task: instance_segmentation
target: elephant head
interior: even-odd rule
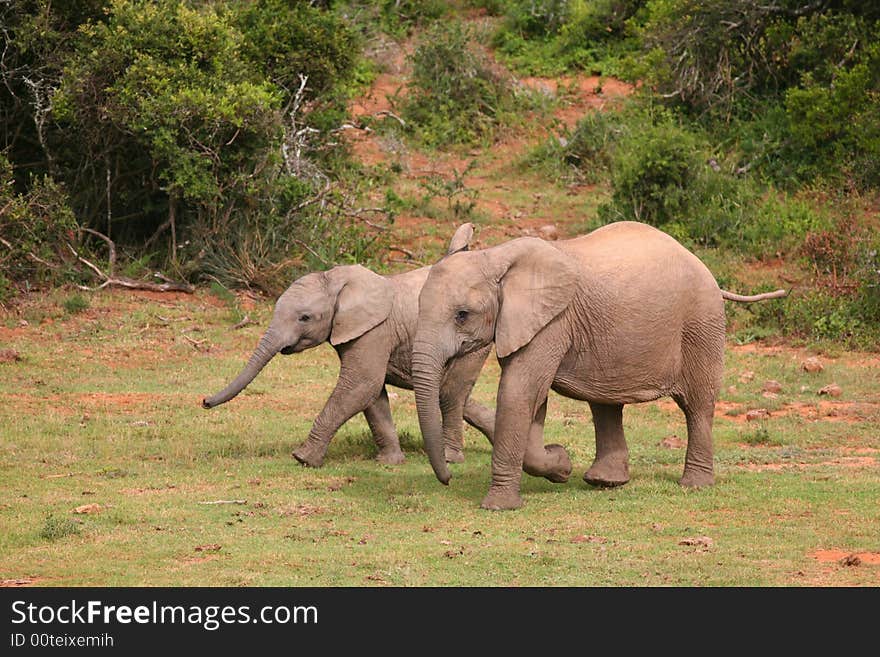
[[[449,360],[477,350],[494,341],[498,358],[503,359],[523,347],[545,326],[566,309],[574,296],[578,282],[577,267],[567,255],[539,238],[521,238],[486,250],[451,254],[433,266],[420,294],[418,323],[414,341],[412,361],[413,381],[420,427],[431,464],[438,479],[446,485],[451,477],[444,457],[442,416],[439,393],[443,372]]]
[[[237,395],[252,381],[275,354],[289,355],[317,346],[329,340],[333,346],[353,340],[386,320],[391,310],[393,297],[392,286],[388,280],[359,265],[336,266],[328,271],[308,274],[294,282],[281,296],[276,303],[272,320],[243,370],[225,389],[202,401],[203,408],[211,408],[229,401]]]

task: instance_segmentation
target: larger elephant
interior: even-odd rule
[[[293,283],[276,302],[273,318],[241,373],[220,392],[203,400],[202,406],[211,408],[229,401],[242,391],[277,353],[288,355],[304,351],[329,341],[339,355],[340,369],[336,386],[313,424],[306,440],[292,453],[302,465],[321,467],[330,441],[341,425],[362,411],[378,446],[378,461],[390,464],[403,463],[404,457],[391,414],[386,384],[412,390],[411,351],[417,317],[419,293],[431,267],[425,267],[393,276],[383,277],[359,265],[348,265],[306,275]],[[455,462],[462,461],[462,419],[486,435],[491,443],[494,426],[494,412],[468,398],[490,349],[488,345],[449,365],[440,376],[440,400],[444,425],[445,458]],[[473,233],[472,224],[463,224],[455,233],[449,245],[449,253],[467,249]]]
[[[570,458],[560,445],[543,445],[543,428],[549,390],[591,404],[596,440],[595,460],[583,478],[593,485],[620,485],[629,480],[628,452],[622,424],[622,406],[671,396],[686,415],[688,438],[682,485],[696,487],[714,484],[712,428],[713,411],[722,376],[725,330],[724,297],[748,302],[778,294],[743,297],[722,291],[704,264],[669,235],[642,223],[620,221],[578,238],[551,243],[535,238],[521,238],[477,252],[451,254],[431,269],[420,295],[418,323],[413,351],[413,378],[420,426],[433,470],[443,484],[451,478],[442,450],[443,421],[439,394],[443,371],[458,358],[481,352],[494,341],[501,372],[497,395],[491,486],[481,505],[489,509],[519,508],[521,471],[565,482],[571,470]]]

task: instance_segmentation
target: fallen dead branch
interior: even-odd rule
[[[246,315],[241,321],[232,326],[232,330],[237,330],[242,328],[252,323],[253,322],[249,316],[250,315]]]
[[[182,292],[190,294],[194,293],[194,288],[187,283],[172,281],[157,271],[154,276],[163,282],[157,283],[116,276],[113,273],[116,261],[116,246],[110,238],[97,231],[87,228],[81,229],[98,237],[106,242],[108,246],[108,271],[104,272],[97,266],[79,254],[72,245],[67,244],[69,249],[77,260],[91,270],[103,281],[100,285],[93,287],[78,285],[79,290],[96,291],[109,286],[123,287],[129,289],[145,290],[157,292]]]
[[[208,339],[196,340],[184,334],[181,336],[191,344],[197,349],[201,349],[203,344],[208,341],[206,340]]]

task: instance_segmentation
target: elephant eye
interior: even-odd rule
[[[299,321],[302,322],[306,322],[310,321],[311,317],[311,316],[307,314],[304,314],[299,317]]]
[[[460,324],[465,322],[469,316],[469,312],[465,310],[458,310],[455,315],[455,321]]]

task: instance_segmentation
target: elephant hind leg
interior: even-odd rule
[[[683,361],[681,388],[673,398],[684,413],[687,424],[688,438],[684,469],[680,484],[686,487],[701,487],[714,485],[714,453],[712,431],[715,404],[722,382],[723,371],[724,327],[723,314],[717,321],[700,324],[683,336],[682,349]]]
[[[590,402],[595,430],[596,448],[596,453],[594,461],[583,477],[586,483],[599,487],[611,487],[623,485],[629,481],[628,449],[624,435],[622,420],[623,405],[602,404]]]
[[[694,403],[677,397],[675,400],[685,414],[687,425],[688,437],[684,471],[680,484],[686,487],[706,487],[714,484],[714,453],[712,433],[712,428],[714,413],[714,400],[704,400]]]
[[[380,396],[369,406],[363,412],[379,450],[376,459],[381,463],[394,465],[405,462],[405,456],[401,449],[395,426],[392,418],[387,390],[383,385]]]

